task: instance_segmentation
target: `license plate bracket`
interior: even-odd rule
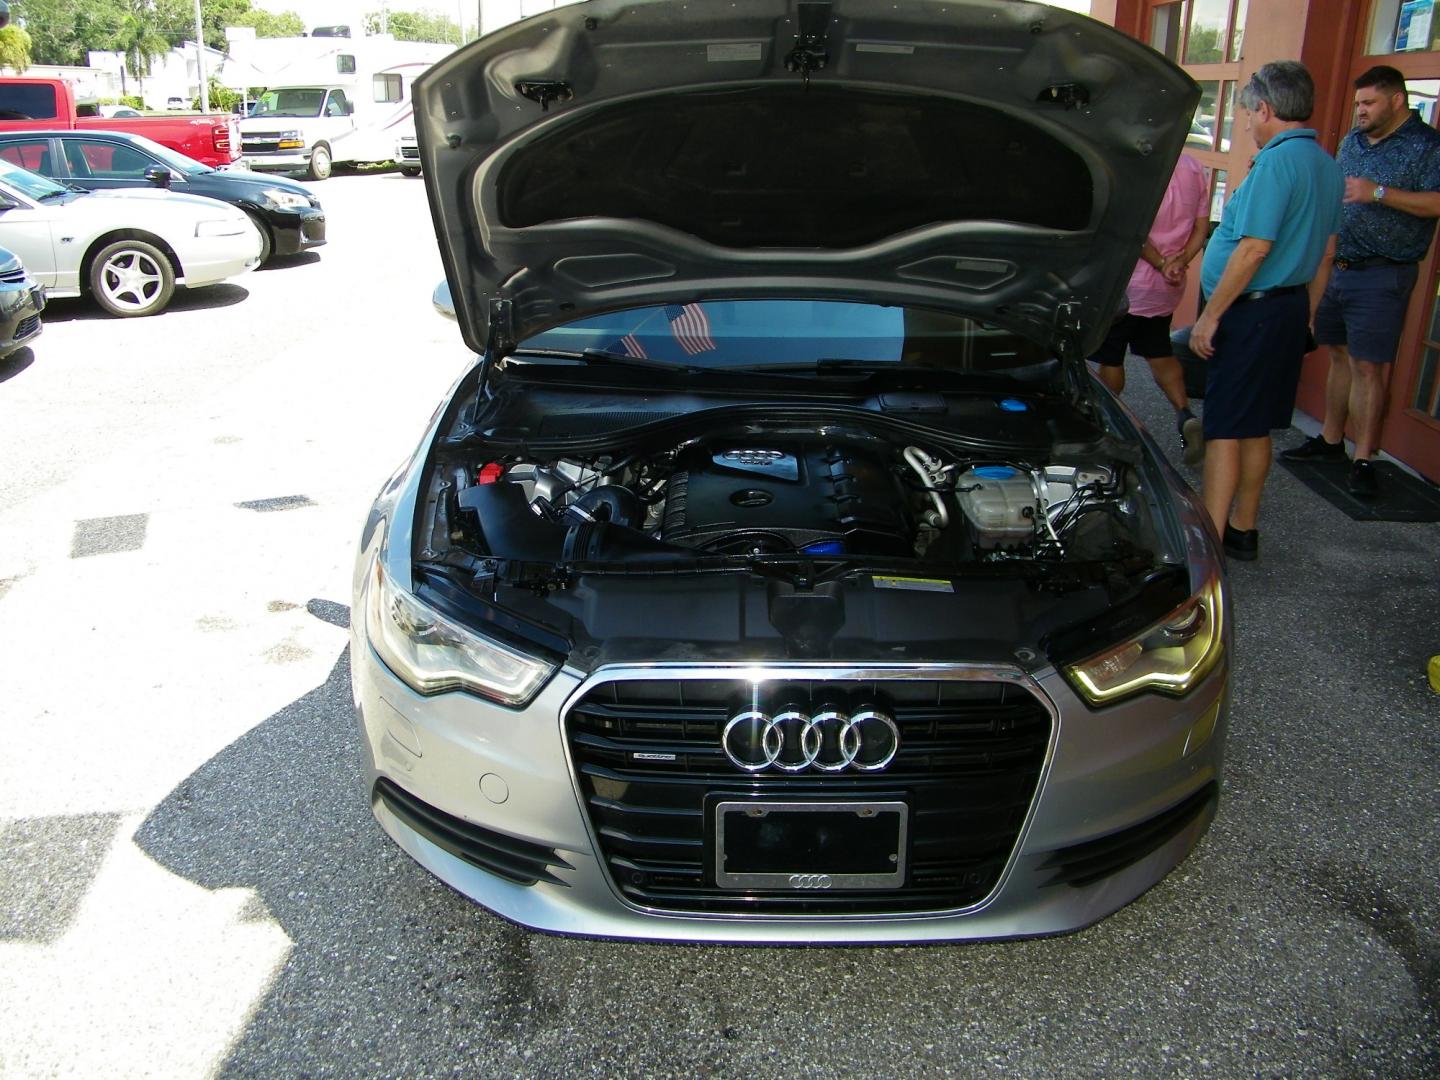
[[[715,883],[720,888],[783,890],[874,890],[902,888],[907,875],[908,805],[900,800],[864,801],[839,800],[806,802],[736,798],[715,802],[713,822]]]

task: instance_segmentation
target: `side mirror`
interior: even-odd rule
[[[450,287],[448,280],[442,280],[436,287],[432,296],[432,303],[436,311],[444,317],[453,320],[458,319]]]
[[[153,185],[164,188],[168,188],[172,180],[172,175],[169,169],[160,165],[152,165],[144,170],[143,176],[146,181]]]

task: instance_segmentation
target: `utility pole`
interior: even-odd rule
[[[205,49],[201,8],[200,0],[194,0],[194,9],[196,33],[196,46],[197,72],[202,113],[209,113],[208,77],[205,62]]]

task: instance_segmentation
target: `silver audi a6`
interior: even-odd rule
[[[1199,88],[1157,53],[1091,20],[1034,4],[980,0],[739,0],[724,4],[591,0],[526,20],[459,50],[415,82],[421,162],[459,329],[478,359],[439,409],[415,456],[385,486],[364,529],[355,582],[353,681],[373,813],[391,838],[446,884],[510,919],[545,931],[656,939],[792,942],[934,941],[1070,932],[1117,910],[1157,882],[1195,846],[1217,809],[1228,694],[1229,608],[1214,536],[1192,494],[1127,411],[1088,377],[1083,359],[1104,337],[1187,133]]]

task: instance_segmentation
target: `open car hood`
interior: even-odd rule
[[[427,189],[459,323],[470,348],[500,356],[531,335],[595,313],[647,305],[758,297],[844,300],[944,310],[1012,329],[1068,358],[1082,358],[1098,347],[1115,312],[1186,136],[1200,89],[1185,73],[1147,46],[1085,16],[1015,0],[726,0],[590,0],[524,20],[458,50],[415,82],[417,130]]]

